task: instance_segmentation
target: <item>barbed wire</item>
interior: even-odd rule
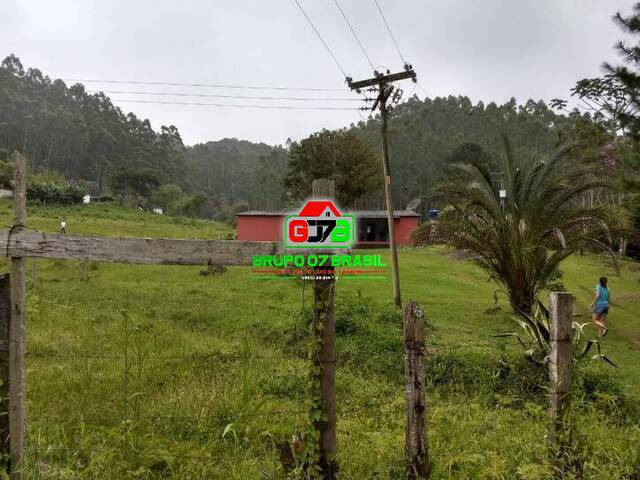
[[[212,417],[192,415],[134,415],[132,416],[119,416],[115,418],[86,418],[82,416],[72,417],[30,417],[26,420],[33,423],[58,424],[72,423],[85,424],[99,426],[114,426],[129,422],[150,422],[160,420],[205,421],[210,422]],[[261,412],[238,412],[234,414],[212,416],[219,419],[222,425],[229,423],[233,418],[252,417],[263,417],[282,415],[295,415],[308,414],[308,410],[273,410]]]
[[[164,360],[195,360],[210,359],[233,360],[250,360],[273,359],[298,360],[306,360],[302,357],[296,357],[292,355],[246,355],[224,354],[186,354],[184,355],[144,355],[143,360],[159,359]],[[66,354],[39,352],[28,352],[26,355],[30,357],[68,359],[72,360],[93,359],[106,359],[123,360],[130,357],[123,355],[78,354]]]
[[[37,432],[40,428],[46,438],[48,429],[60,429],[60,432],[73,431],[90,426],[99,427],[138,426],[153,431],[153,422],[182,422],[186,424],[201,424],[212,429],[250,418],[265,418],[284,417],[290,420],[302,415],[309,416],[310,409],[295,408],[268,411],[226,412],[211,415],[163,414],[128,415],[128,396],[125,390],[124,400],[125,416],[97,417],[80,415],[31,417],[27,420]],[[288,354],[276,352],[272,354],[256,355],[242,353],[200,352],[158,355],[145,353],[142,357],[127,353],[134,346],[126,345],[123,354],[81,352],[77,354],[57,351],[31,351],[27,353],[28,357],[67,360],[100,359],[126,362],[125,370],[140,361],[151,362],[155,360],[200,361],[239,361],[250,362],[255,360],[310,361],[308,357],[292,352]],[[383,365],[394,364],[399,370],[404,364],[404,343],[389,342],[379,348],[356,346],[338,352],[336,358],[329,360],[321,360],[320,363],[353,362],[363,369],[375,368],[375,364],[363,364],[362,357],[366,356]],[[404,408],[398,408],[397,413],[386,398],[371,404],[352,404],[343,402],[336,413],[341,419],[358,418],[362,416],[371,417],[372,412],[383,412],[379,429],[368,432],[357,431],[358,435],[386,432],[390,427],[382,420],[390,418],[401,418],[404,413]],[[506,346],[504,342],[469,342],[453,344],[425,341],[425,355],[427,368],[430,354],[471,348],[496,349]],[[430,400],[428,411],[428,422],[432,422],[438,415],[447,414],[455,420],[465,422],[469,419],[477,417],[480,413],[464,404],[459,406],[446,404],[446,412],[434,412],[434,405]],[[100,449],[88,449],[57,446],[35,447],[27,444],[27,452],[100,452]],[[527,441],[508,443],[501,442],[493,451],[509,448],[521,448],[532,446],[542,450],[546,445],[542,439],[538,442]],[[173,459],[188,459],[216,462],[220,459],[210,456],[186,455],[173,455]],[[629,432],[607,431],[607,435],[623,438],[629,436]],[[436,433],[430,436],[431,440],[442,443],[444,437]],[[488,449],[482,443],[471,441],[472,448]],[[302,308],[304,314],[304,291],[303,287]],[[586,434],[579,434],[581,438],[591,438]],[[298,319],[293,328],[299,328]],[[129,384],[125,379],[125,388]],[[436,400],[436,408],[440,403]]]
[[[28,444],[26,446],[27,451],[47,453],[52,452],[69,452],[75,454],[80,454],[85,452],[98,453],[108,451],[108,448],[101,449],[78,447],[62,447],[47,445],[36,445],[35,447]],[[221,458],[217,457],[201,455],[173,454],[168,454],[173,460],[186,459],[190,459],[203,461],[209,461],[219,463]]]
[[[234,353],[192,353],[188,354],[164,355],[152,355],[144,354],[142,359],[147,360],[157,359],[164,360],[200,360],[213,359],[242,361],[279,359],[284,360],[309,360],[306,355],[292,353],[288,354],[258,355],[242,355]],[[123,360],[131,356],[111,354],[66,353],[54,352],[31,351],[26,353],[27,357],[42,358],[55,358],[63,360],[102,359]],[[359,356],[366,355],[373,357],[391,355],[404,355],[404,347],[399,345],[397,349],[367,349],[359,348],[340,352],[333,361],[349,360]],[[474,348],[487,348],[494,349],[509,345],[498,342],[494,344],[482,343],[467,343],[454,345],[450,344],[425,343],[427,357],[431,350],[454,350]]]

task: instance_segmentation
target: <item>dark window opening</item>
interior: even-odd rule
[[[377,241],[384,242],[388,241],[388,227],[386,218],[358,218],[358,241],[362,242]]]

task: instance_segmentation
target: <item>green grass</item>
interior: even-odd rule
[[[67,223],[68,233],[73,234],[90,234],[108,236],[125,236],[212,239],[220,238],[233,232],[231,227],[222,223],[184,217],[175,217],[163,215],[158,215],[145,211],[129,209],[113,203],[99,204],[94,204],[65,207],[49,207],[29,204],[28,209],[28,226],[42,231],[55,232],[59,230],[60,221],[64,218]],[[9,226],[13,224],[13,203],[3,198],[0,202],[0,225]]]
[[[133,478],[272,479],[284,477],[275,445],[288,440],[295,431],[307,431],[306,412],[308,317],[311,305],[311,289],[297,281],[256,278],[249,267],[232,267],[222,276],[202,277],[198,267],[86,264],[82,280],[78,262],[27,260],[28,296],[28,473],[35,478]],[[543,479],[550,475],[544,447],[546,409],[545,374],[522,358],[521,350],[511,342],[491,335],[513,330],[506,300],[500,296],[500,312],[485,313],[493,304],[494,285],[469,261],[453,259],[445,247],[401,250],[400,261],[403,299],[413,298],[424,307],[431,326],[428,331],[427,387],[430,453],[434,464],[432,479]],[[403,478],[404,406],[401,321],[390,302],[390,280],[380,280],[338,279],[336,292],[338,343],[338,447],[341,479],[388,479]],[[640,265],[624,261],[622,279],[615,278],[603,257],[592,255],[568,259],[563,265],[565,286],[577,296],[577,313],[586,316],[592,288],[601,274],[609,274],[614,303],[604,349],[620,367],[619,371],[595,361],[581,369],[573,410],[577,433],[573,458],[582,460],[586,479],[619,479],[631,474],[639,463],[640,423],[637,405],[640,398],[640,333],[638,329]],[[213,238],[228,228],[219,224],[157,216],[113,206],[92,205],[70,209],[29,208],[29,224],[39,229],[56,230],[59,216],[67,219],[71,232],[107,235]],[[11,222],[8,208],[3,221]]]

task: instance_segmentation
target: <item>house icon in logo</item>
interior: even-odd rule
[[[310,200],[303,207],[297,215],[291,215],[286,218],[285,223],[284,236],[286,248],[349,248],[355,240],[355,223],[353,215],[343,215],[331,200]]]
[[[298,216],[303,217],[307,217],[330,218],[343,217],[339,211],[331,201],[309,201],[303,208],[300,212]]]

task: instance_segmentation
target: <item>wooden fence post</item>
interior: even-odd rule
[[[555,457],[565,444],[569,433],[567,422],[567,416],[570,404],[572,377],[572,313],[573,297],[570,293],[560,292],[551,292],[550,297],[550,351],[548,365],[548,370],[550,383],[549,418],[550,422],[547,435],[547,442],[550,453]]]
[[[424,325],[424,313],[420,306],[411,299],[406,306],[404,312],[405,358],[406,421],[405,444],[407,476],[411,478],[426,478],[429,472],[426,420],[426,399],[424,377],[425,336]]]
[[[11,319],[11,299],[10,278],[10,274],[0,274],[0,383],[0,454],[5,455],[7,458],[10,454],[9,439],[9,418],[8,414],[9,408],[9,341],[9,331]]]
[[[324,479],[334,479],[337,471],[336,452],[337,452],[335,371],[336,367],[335,310],[335,280],[333,268],[322,267],[313,271],[331,270],[327,279],[313,280],[315,340],[320,350],[316,358],[314,367],[320,372],[320,387],[324,419],[317,423],[320,435],[319,441],[320,465]],[[326,179],[313,180],[312,189],[312,198],[333,198],[335,194],[334,182]]]
[[[25,364],[26,342],[25,273],[25,260],[21,257],[11,257],[11,273],[10,277],[12,306],[11,313],[9,355],[9,420],[11,464],[11,480],[21,479],[20,469],[24,458],[25,416]],[[13,230],[19,232],[26,224],[26,185],[27,177],[26,157],[14,152],[13,156],[16,166],[16,173],[14,191],[14,198],[15,220]]]

